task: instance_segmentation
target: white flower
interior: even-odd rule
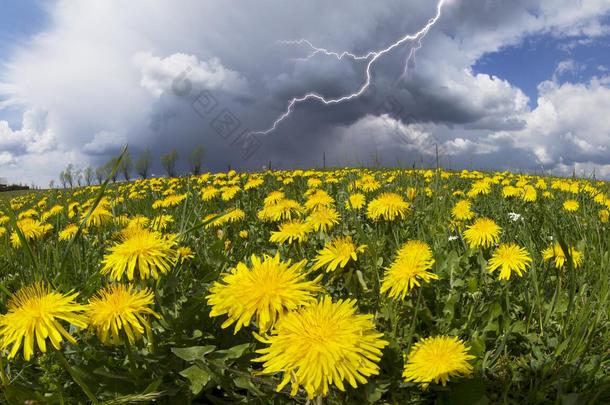
[[[448,237],[448,241],[453,241],[458,239],[458,237],[453,235],[451,235]]]
[[[522,219],[522,215],[521,215],[517,213],[512,212],[508,213],[508,215],[513,222],[515,222],[521,219]]]

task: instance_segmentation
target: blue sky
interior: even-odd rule
[[[46,12],[40,0],[3,0],[1,7],[2,11],[0,14],[0,55],[5,57],[15,45],[21,43],[29,37],[44,29],[46,21]]]
[[[103,0],[3,0],[0,16],[0,174],[18,182],[47,184],[70,162],[79,168],[101,165],[128,143],[134,156],[150,147],[156,157],[175,146],[183,156],[198,143],[208,149],[205,169],[259,169],[270,160],[291,168],[317,165],[324,152],[330,165],[372,164],[371,156],[389,166],[397,161],[432,165],[437,144],[443,161],[457,167],[529,171],[543,167],[558,174],[586,171],[610,177],[610,8],[609,0],[435,0],[334,0],[310,0],[306,2],[201,0]],[[343,104],[325,105],[315,100],[298,103],[275,130],[257,140],[259,147],[251,157],[227,134],[220,134],[213,124],[215,116],[203,117],[193,108],[194,96],[210,90],[219,110],[232,113],[243,129],[266,129],[285,111],[290,100],[308,94],[347,95],[364,82],[363,61],[320,54],[306,59],[311,50],[302,44],[277,44],[283,40],[307,39],[318,46],[337,51],[373,51],[421,28],[433,16],[438,4],[443,4],[440,18],[427,32],[408,74],[400,77],[411,44],[406,43],[374,64],[372,90]],[[186,78],[192,91],[185,97],[176,92],[174,84]]]
[[[568,60],[574,60],[578,65],[576,71],[568,72],[558,77],[558,82],[563,83],[569,81],[587,82],[594,76],[599,76],[604,74],[603,68],[610,70],[610,42],[607,36],[602,37],[585,44],[577,44],[580,38],[559,39],[547,34],[542,34],[529,37],[516,46],[508,46],[498,52],[489,53],[477,61],[473,68],[477,72],[495,75],[507,80],[524,91],[530,99],[530,106],[534,108],[538,93],[537,87],[541,82],[551,79],[559,63]]]

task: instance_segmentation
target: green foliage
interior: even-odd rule
[[[259,404],[308,403],[303,391],[291,398],[289,386],[276,393],[281,375],[260,375],[261,365],[252,361],[264,345],[253,336],[254,324],[234,334],[232,328],[223,329],[224,316],[212,318],[205,297],[210,286],[235,265],[253,255],[280,253],[283,259],[311,261],[330,238],[347,234],[368,249],[344,269],[322,275],[326,293],[335,298],[357,298],[360,313],[372,313],[377,328],[390,343],[383,353],[380,374],[354,389],[333,389],[323,403],[399,404],[408,403],[460,404],[521,404],[530,403],[593,404],[610,402],[610,327],[609,226],[599,220],[598,211],[603,208],[584,188],[587,184],[608,195],[608,184],[585,180],[564,182],[578,185],[576,192],[549,188],[552,198],[543,196],[539,189],[537,202],[526,202],[519,198],[503,198],[501,181],[493,183],[491,193],[470,198],[477,217],[492,217],[502,228],[501,242],[514,242],[526,248],[534,260],[525,275],[502,282],[486,270],[493,249],[470,249],[461,238],[463,227],[453,225],[450,210],[461,197],[452,194],[456,191],[468,192],[476,176],[419,171],[350,170],[322,172],[279,172],[158,179],[28,194],[0,201],[0,210],[10,218],[0,239],[0,311],[6,314],[9,295],[35,280],[47,279],[58,292],[77,291],[82,304],[109,282],[99,274],[102,259],[125,225],[117,221],[78,233],[69,241],[59,241],[57,233],[72,223],[84,230],[86,217],[105,198],[110,204],[114,217],[171,215],[173,220],[165,232],[178,234],[181,245],[193,249],[194,257],[176,265],[170,273],[145,285],[155,291],[155,309],[161,319],[152,319],[152,331],[133,345],[104,346],[90,330],[71,330],[79,343],[61,346],[68,368],[53,351],[26,362],[19,356],[9,361],[2,356],[2,397],[5,403],[71,404],[91,402],[83,387],[90,390],[100,404],[153,403],[250,403]],[[305,244],[277,245],[268,241],[277,224],[260,221],[257,214],[269,192],[282,189],[288,197],[303,203],[308,180],[314,176],[324,179],[320,187],[332,196],[342,219],[330,232],[313,233]],[[459,336],[469,345],[475,371],[471,378],[452,378],[446,386],[431,384],[427,390],[403,380],[404,356],[419,339],[437,335]],[[412,290],[404,301],[394,301],[379,293],[380,283],[401,244],[414,238],[429,243],[436,259],[432,270],[439,278]],[[392,223],[370,221],[365,210],[348,210],[345,205],[353,183],[367,173],[378,179],[381,189],[366,193],[368,201],[386,190],[404,195],[409,186],[417,190],[406,220]],[[20,214],[33,207],[41,215],[57,203],[65,208],[60,214],[46,220],[54,229],[41,240],[27,240],[16,226]],[[582,267],[557,269],[540,255],[552,240],[585,252]],[[219,196],[203,202],[200,191],[209,185],[221,189],[236,184],[241,188],[235,197],[225,201]],[[206,224],[234,207],[245,211],[245,220],[213,227]],[[187,198],[176,207],[152,208],[155,201],[163,200],[169,194],[187,194]],[[90,203],[77,217],[69,217],[67,207],[70,202]],[[571,214],[562,210],[563,200],[574,197],[580,204],[579,210]],[[539,178],[506,174],[499,176],[513,184],[521,179],[534,185]],[[244,184],[253,176],[264,179],[264,185],[245,191]],[[105,169],[105,178],[120,169],[119,159]],[[15,231],[22,248],[13,248],[9,235]],[[512,221],[510,212],[519,213],[523,219]],[[549,186],[555,179],[543,178]],[[238,235],[247,230],[247,239]]]

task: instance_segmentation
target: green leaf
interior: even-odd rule
[[[227,360],[232,359],[237,359],[241,357],[250,347],[250,342],[245,344],[238,345],[229,349],[216,351],[214,354],[217,359]]]
[[[489,400],[486,395],[486,386],[483,379],[477,378],[451,384],[450,391],[444,394],[448,403],[455,405],[485,405],[489,404]]]
[[[200,393],[205,385],[211,380],[211,375],[208,371],[201,368],[198,366],[194,365],[180,372],[180,375],[188,379],[190,383],[190,387],[193,394],[196,395]]]
[[[264,396],[265,394],[254,385],[249,377],[240,375],[240,376],[235,377],[233,380],[234,384],[239,388],[245,389],[260,397]]]
[[[189,361],[194,361],[202,358],[206,355],[214,351],[215,347],[214,345],[208,345],[206,346],[195,346],[184,348],[177,348],[175,347],[171,349],[174,354],[184,360]]]

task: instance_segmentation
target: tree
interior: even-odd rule
[[[94,169],[90,166],[89,166],[83,170],[83,176],[87,186],[90,186],[92,183],[94,173]]]
[[[135,164],[135,169],[138,174],[144,179],[148,177],[151,165],[152,160],[152,156],[150,151],[148,148],[140,155]]]
[[[191,173],[195,175],[199,175],[201,171],[204,154],[204,148],[201,146],[196,147],[189,155],[188,159],[190,167]]]
[[[55,185],[55,182],[52,178],[49,182],[49,189],[53,189]]]
[[[61,183],[63,188],[65,189],[67,185],[67,180],[65,171],[61,171],[59,175],[59,179]]]
[[[102,184],[106,177],[106,166],[104,165],[102,166],[100,166],[95,169],[95,176],[98,183],[98,184]]]
[[[73,188],[74,182],[74,168],[73,164],[69,164],[66,168],[63,173],[65,182],[65,184],[63,180],[62,183],[64,183],[64,188],[66,183],[68,184],[70,188]]]
[[[110,177],[113,183],[115,183],[118,177],[118,170],[114,172],[114,169],[117,165],[119,157],[113,157],[106,163],[105,168],[106,174],[112,176]]]
[[[79,187],[81,187],[83,178],[84,178],[82,170],[77,170],[74,172],[74,176]]]
[[[166,154],[161,157],[161,162],[169,178],[170,177],[176,177],[176,172],[175,168],[178,157],[178,153],[177,153],[176,149],[172,149],[169,153]]]
[[[125,180],[128,181],[130,180],[130,174],[133,169],[133,165],[131,157],[128,151],[126,151],[121,161],[119,169],[123,175]]]

